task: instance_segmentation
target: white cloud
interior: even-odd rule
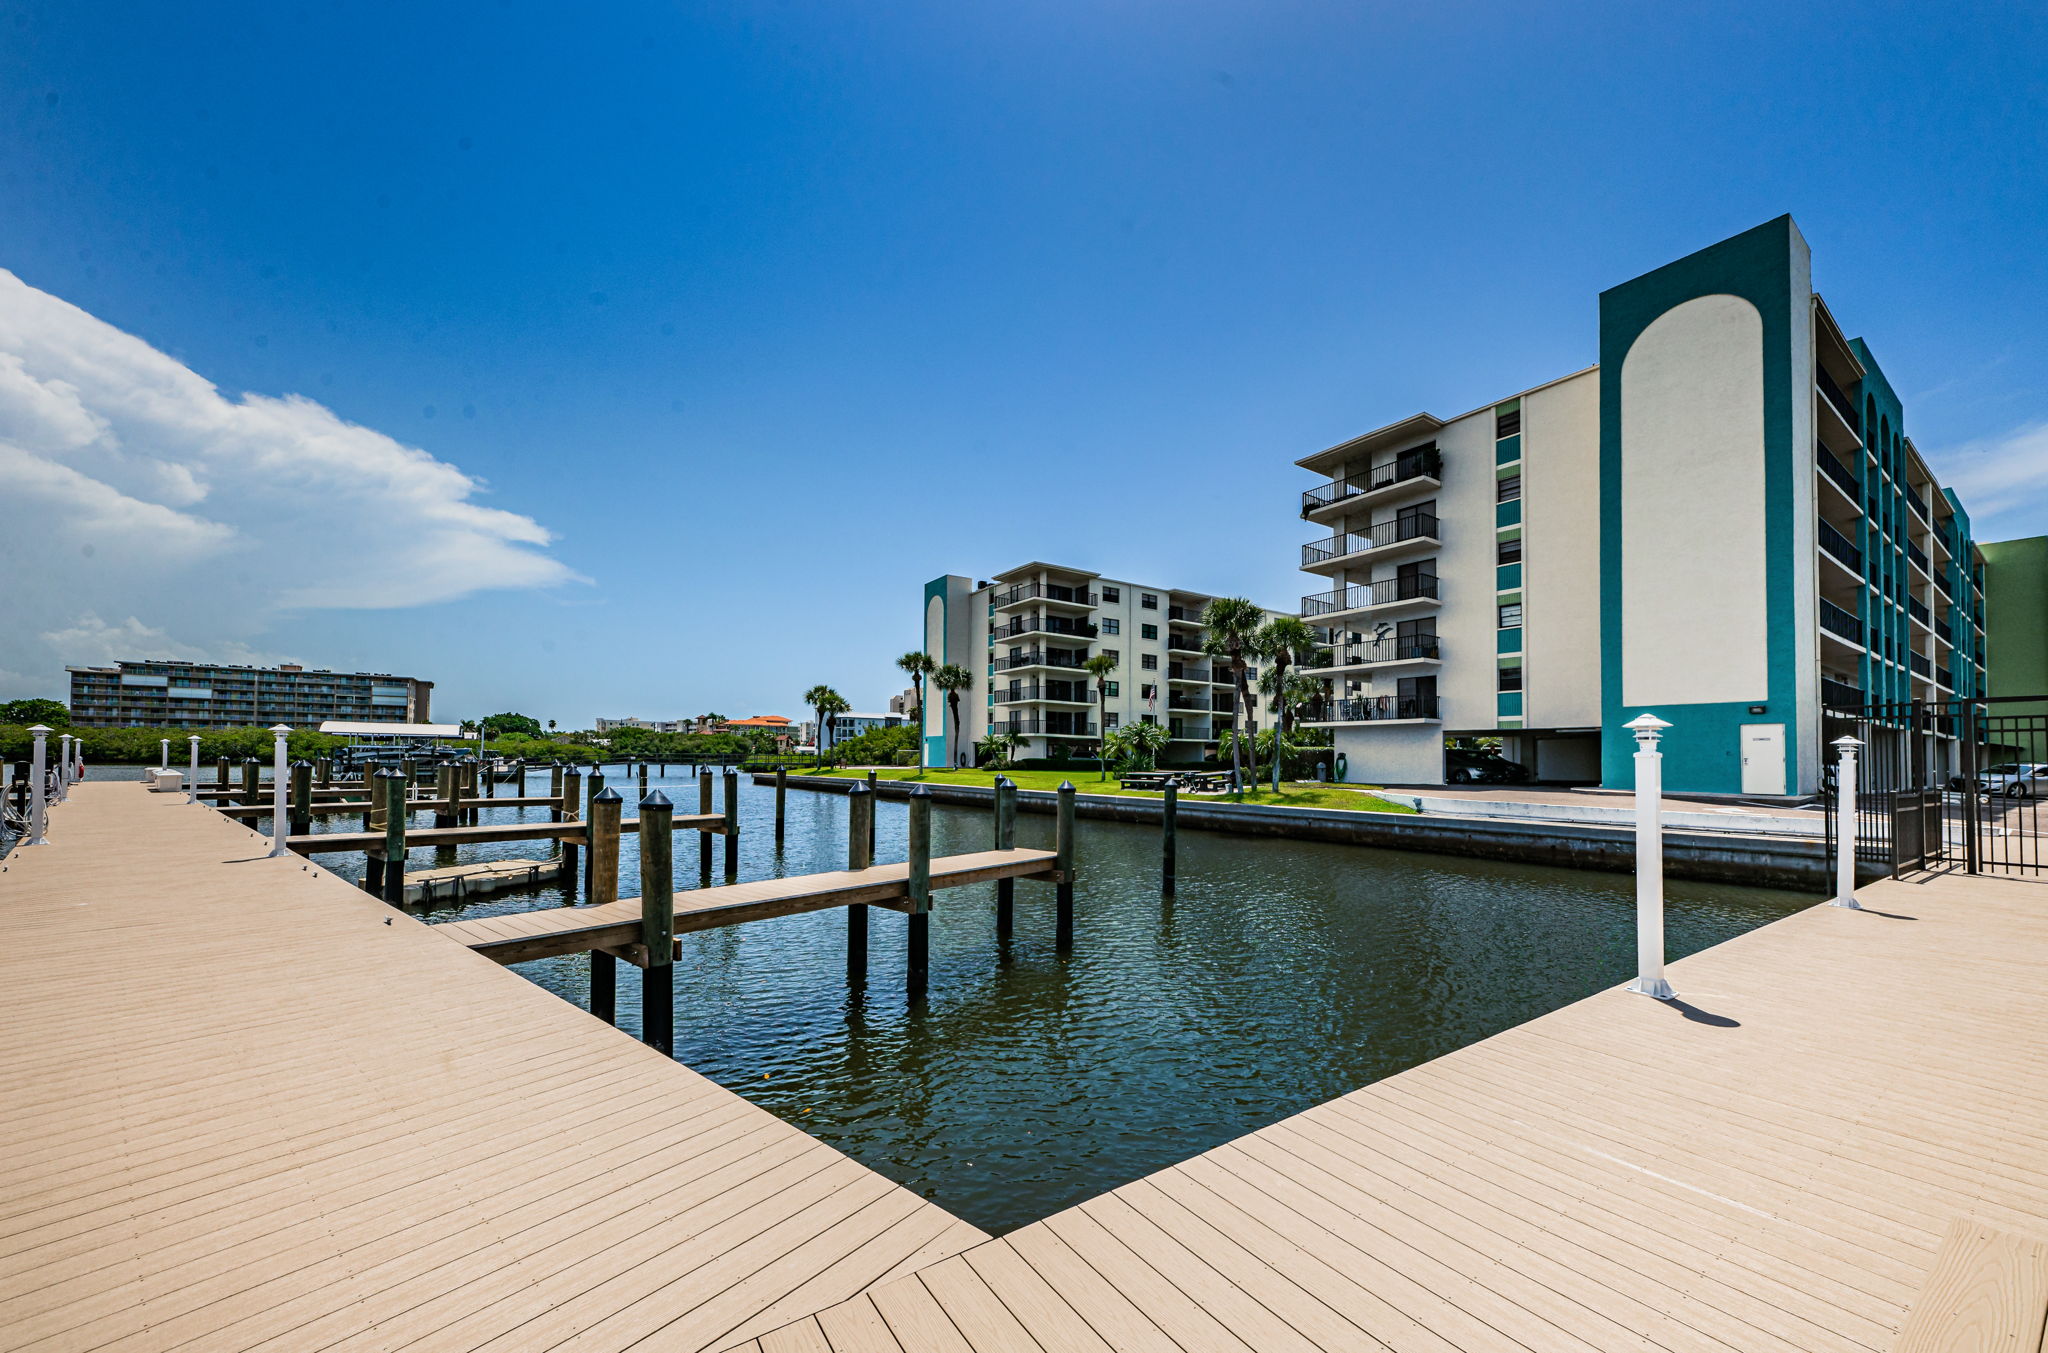
[[[62,694],[62,666],[139,655],[250,662],[252,641],[283,612],[315,608],[398,608],[452,600],[484,589],[542,587],[575,577],[546,551],[552,535],[531,517],[478,503],[481,483],[456,467],[296,395],[230,397],[174,358],[0,269],[0,575],[0,658],[5,692]]]
[[[2048,420],[2022,425],[2001,436],[1962,444],[1929,454],[1930,464],[1943,484],[1955,491],[1970,519],[1974,538],[1984,541],[2048,533]]]

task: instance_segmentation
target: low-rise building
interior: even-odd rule
[[[694,720],[657,721],[629,717],[625,718],[599,718],[595,720],[595,731],[601,734],[616,729],[629,728],[664,733],[685,733],[694,731]]]
[[[119,662],[109,667],[69,667],[71,722],[80,727],[176,727],[202,729],[286,724],[306,729],[326,720],[423,724],[430,722],[432,681],[378,673],[343,673],[286,663],[275,668],[156,660]]]
[[[892,712],[846,712],[831,716],[827,746],[835,746],[857,736],[876,729],[903,726],[907,721],[903,714]]]

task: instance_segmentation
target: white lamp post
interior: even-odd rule
[[[169,738],[160,739],[160,769],[168,772],[168,754]]]
[[[1664,975],[1663,881],[1661,827],[1661,753],[1659,745],[1663,731],[1672,725],[1647,712],[1626,725],[1635,735],[1639,747],[1634,757],[1636,813],[1636,874],[1638,977],[1627,989],[1661,999],[1670,1000],[1676,995]]]
[[[68,802],[68,791],[71,780],[73,760],[71,749],[73,736],[67,733],[60,737],[60,764],[58,768],[56,802]]]
[[[188,735],[189,751],[189,770],[187,787],[188,793],[187,804],[197,804],[197,786],[199,770],[199,753],[200,735]]]
[[[272,804],[273,808],[273,847],[269,854],[273,858],[289,854],[286,839],[288,830],[287,799],[289,776],[287,757],[287,737],[292,730],[288,725],[279,724],[270,729],[274,736],[274,760]]]
[[[1843,736],[1833,743],[1838,753],[1836,784],[1837,889],[1829,905],[1853,909],[1861,909],[1855,894],[1858,794],[1858,755],[1862,742],[1853,736]]]
[[[52,730],[38,723],[29,729],[33,737],[30,792],[29,797],[31,817],[30,838],[25,844],[31,846],[47,845],[46,833],[48,784],[46,738]]]

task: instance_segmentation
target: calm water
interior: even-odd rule
[[[686,936],[676,974],[677,1057],[983,1229],[1003,1232],[1287,1115],[1625,980],[1633,971],[1632,878],[1419,854],[1182,832],[1179,898],[1167,906],[1157,895],[1157,828],[1081,821],[1075,952],[1053,952],[1051,886],[1020,880],[1014,941],[995,941],[993,884],[936,895],[929,1000],[915,1011],[904,1000],[902,915],[875,909],[868,986],[849,992],[844,973],[845,914],[835,911]],[[772,789],[742,784],[742,879],[843,867],[846,803],[842,796],[791,791],[786,849],[772,846]],[[1673,958],[1709,946],[1817,900],[1775,891],[1672,881],[1667,931]],[[933,812],[936,853],[986,848],[992,829],[985,811],[940,807]],[[586,958],[520,964],[516,970],[571,1002],[586,1003]],[[427,914],[434,921],[557,904],[561,893],[544,888]],[[878,804],[878,860],[904,859],[905,805]],[[637,969],[620,965],[619,1022],[638,1033]],[[1051,816],[1020,815],[1019,845],[1051,846]],[[539,842],[465,848],[464,859],[545,855]],[[677,834],[679,884],[696,884],[695,833]],[[655,778],[682,811],[695,811],[694,781]],[[636,837],[623,840],[624,894],[637,893]],[[544,820],[546,810],[488,810],[484,820]],[[360,876],[360,856],[322,857],[347,878]],[[419,850],[412,869],[453,861]]]

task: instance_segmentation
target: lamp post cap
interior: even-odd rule
[[[282,724],[269,727],[269,731],[275,734],[287,734],[294,730],[290,726]]]
[[[30,726],[31,727],[27,730],[33,734],[47,734],[54,730],[45,725],[38,724]]]
[[[1853,750],[1859,748],[1863,745],[1862,741],[1853,736],[1846,735],[1833,741],[1832,745],[1841,750]]]
[[[1670,723],[1651,713],[1645,712],[1624,726],[1639,733],[1660,731],[1672,727]]]

